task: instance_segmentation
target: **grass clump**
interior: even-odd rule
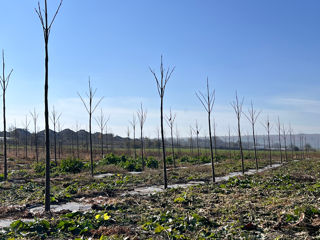
[[[76,158],[67,158],[62,160],[60,166],[61,171],[69,173],[80,173],[84,167],[84,163],[80,160]]]

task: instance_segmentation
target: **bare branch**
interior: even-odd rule
[[[105,97],[101,97],[99,101],[97,102],[92,111],[93,114],[94,112],[100,103],[104,98]]]
[[[200,91],[197,93],[196,94],[197,97],[205,109],[207,113],[211,114],[214,105],[215,99],[215,91],[214,89],[211,93],[210,91],[208,79],[207,77],[207,91],[206,96]]]
[[[150,72],[152,73],[155,79],[157,85],[157,89],[160,97],[163,97],[165,92],[166,85],[175,69],[175,67],[172,67],[174,68],[170,70],[170,66],[167,70],[164,69],[163,64],[163,58],[161,54],[160,72],[160,80],[154,70],[153,70],[149,67]]]
[[[63,2],[63,0],[61,0],[59,5],[54,15],[54,17],[53,17],[51,22],[49,26],[49,30],[50,30],[53,23],[54,22],[57,15],[60,9]]]
[[[85,108],[88,113],[89,115],[90,113],[90,112],[88,108],[86,103],[82,97],[79,93],[77,93],[80,98],[82,102],[85,107]]]
[[[199,96],[197,92],[195,93],[197,97],[205,109],[207,113],[208,111],[209,113],[209,110],[206,105],[206,103],[205,105],[206,100],[202,93],[199,91],[199,95],[200,94]],[[203,99],[201,99],[202,96]]]

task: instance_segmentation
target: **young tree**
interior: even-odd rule
[[[263,135],[263,159],[266,159],[267,155],[266,157],[266,147],[267,149],[266,144],[266,135]]]
[[[213,137],[214,141],[214,146],[215,158],[216,162],[218,157],[217,148],[217,142],[216,129],[216,125],[215,118],[213,118],[213,133],[214,139]]]
[[[272,165],[272,160],[271,147],[270,132],[271,128],[272,128],[270,124],[269,117],[267,117],[267,119],[265,123],[263,125],[265,128],[267,132],[268,145],[269,155],[269,161],[271,167]]]
[[[300,134],[299,137],[300,146],[301,152],[301,159],[304,159],[304,146],[303,148],[304,144],[304,138],[303,134]]]
[[[289,124],[289,131],[288,129],[289,133],[290,145],[291,154],[291,158],[292,160],[294,159],[294,155],[293,150],[294,152],[294,145],[296,145],[292,142],[295,141],[295,135],[293,134],[293,130],[291,126],[291,124]]]
[[[178,125],[176,123],[176,144],[177,150],[179,154],[180,156],[181,154],[180,142],[179,138],[180,134],[179,133]]]
[[[279,116],[278,118],[277,126],[278,130],[279,143],[280,159],[281,164],[283,161],[282,151],[281,138],[281,126]]]
[[[50,118],[53,125],[54,141],[54,159],[56,167],[58,165],[57,160],[57,151],[56,147],[57,137],[56,127],[59,120],[61,116],[61,112],[60,115],[55,109],[53,105],[53,109],[51,113],[51,117]]]
[[[28,130],[30,123],[30,121],[28,121],[28,115],[26,115],[24,126],[25,126],[25,159],[27,159],[28,155],[27,149],[29,148],[27,148],[28,142],[28,132],[29,134]]]
[[[256,169],[258,170],[258,160],[257,155],[256,142],[255,129],[255,125],[258,118],[261,112],[262,111],[256,112],[258,111],[254,109],[253,103],[251,100],[251,107],[252,108],[248,109],[248,114],[243,113],[251,124],[252,130],[253,143],[254,151],[254,157],[256,165]]]
[[[156,143],[156,148],[158,152],[158,156],[160,159],[161,155],[161,147],[160,134],[160,130],[158,126],[156,129],[157,138]]]
[[[174,168],[176,168],[175,155],[174,151],[173,134],[173,129],[174,123],[176,116],[176,114],[172,114],[172,112],[170,108],[170,112],[169,116],[166,116],[166,120],[168,125],[170,129],[171,141],[172,155],[174,166]]]
[[[144,148],[143,133],[143,129],[145,121],[146,121],[147,113],[143,108],[142,103],[141,104],[140,108],[137,112],[137,114],[140,126],[141,140],[141,150],[142,166],[143,171],[145,167],[144,154]]]
[[[110,127],[110,149],[112,154],[114,151],[114,136],[112,132],[112,130]]]
[[[94,174],[93,171],[93,155],[92,136],[92,116],[96,109],[102,100],[103,98],[102,96],[95,104],[93,103],[95,94],[97,89],[93,90],[90,81],[90,77],[88,82],[89,84],[88,93],[86,93],[86,95],[88,98],[88,102],[85,102],[85,101],[79,93],[78,94],[89,116],[89,135],[90,153],[91,170],[91,174],[92,178]]]
[[[282,127],[282,133],[284,141],[285,158],[286,163],[288,161],[287,148],[287,135],[286,130],[284,124]]]
[[[74,132],[73,131],[69,132],[71,133],[71,145],[70,152],[73,158],[74,158]]]
[[[196,121],[195,125],[195,129],[192,130],[196,133],[196,137],[197,153],[198,161],[200,161],[200,155],[199,140],[200,128],[197,121]]]
[[[76,130],[75,128],[76,136],[76,144],[77,154],[77,158],[80,159],[80,155],[79,144],[79,131],[80,127],[78,121],[76,123]]]
[[[104,153],[104,140],[103,142],[104,136],[103,138],[104,134],[104,131],[108,122],[110,117],[107,118],[103,112],[102,108],[101,107],[101,112],[99,118],[95,118],[96,121],[98,125],[100,131],[101,145],[101,156],[103,159]]]
[[[131,154],[130,143],[130,128],[128,125],[127,130],[127,144],[128,156],[132,155]]]
[[[49,59],[48,48],[49,38],[51,30],[52,25],[59,11],[62,4],[63,0],[61,0],[59,5],[51,21],[48,21],[47,0],[45,0],[45,7],[42,12],[39,1],[38,4],[38,9],[35,10],[39,18],[41,23],[44,36],[45,48],[45,85],[44,89],[45,95],[44,99],[45,111],[45,133],[46,155],[46,168],[45,191],[45,210],[46,212],[50,211],[50,153],[49,130],[49,117],[48,94],[48,65]],[[44,18],[43,16],[44,13]]]
[[[62,147],[63,142],[62,135],[63,137],[62,132],[62,125],[60,121],[57,122],[58,134],[58,144],[59,148],[58,153],[58,157],[60,160],[63,153],[63,145]]]
[[[230,126],[228,126],[228,142],[229,156],[230,161],[232,157],[231,154],[232,156],[231,145],[231,135]]]
[[[36,158],[37,164],[39,160],[38,145],[38,141],[37,130],[37,126],[38,114],[34,108],[34,111],[32,112],[30,112],[30,114],[32,118],[34,126],[34,136],[35,152]]]
[[[166,70],[163,66],[163,62],[162,57],[161,55],[160,72],[160,77],[157,76],[155,72],[150,68],[149,68],[155,79],[157,86],[157,88],[161,103],[160,104],[160,120],[161,128],[162,148],[163,157],[164,185],[165,190],[167,187],[167,175],[166,162],[165,141],[164,137],[163,114],[163,102],[166,86],[175,68],[170,69],[170,67]]]
[[[242,108],[244,100],[244,98],[243,97],[241,101],[239,101],[238,96],[236,91],[235,98],[236,98],[235,101],[232,102],[231,105],[233,108],[235,112],[237,120],[237,127],[239,143],[240,153],[241,157],[242,173],[244,174],[245,171],[244,166],[244,159],[242,143],[241,132],[241,122]]]
[[[193,154],[193,129],[191,125],[189,126],[190,132],[190,139],[189,137],[190,146],[189,144],[190,154],[194,155]]]
[[[4,164],[4,179],[6,182],[8,173],[7,164],[7,141],[6,122],[6,89],[7,89],[10,78],[13,71],[13,69],[11,70],[7,76],[6,77],[5,70],[5,59],[4,50],[2,50],[2,76],[0,76],[0,82],[2,90],[3,108],[3,133],[4,131],[3,140],[3,144]]]
[[[136,138],[135,134],[136,130],[136,125],[137,123],[136,118],[134,113],[133,116],[133,117],[131,121],[129,121],[133,129],[133,140],[134,156],[135,160],[137,155],[136,152],[136,141],[135,143]]]
[[[208,117],[208,125],[209,131],[210,147],[211,159],[212,171],[212,181],[215,182],[215,174],[214,161],[213,148],[213,144],[211,130],[211,115],[213,107],[215,100],[215,91],[210,91],[208,77],[207,79],[207,90],[206,95],[199,91],[196,95],[199,100],[207,113]]]
[[[14,130],[15,144],[15,154],[17,158],[18,155],[18,140],[19,138],[17,130],[16,120],[13,122],[15,122],[14,126]]]

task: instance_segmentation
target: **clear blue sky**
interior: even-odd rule
[[[206,134],[206,115],[194,94],[196,90],[204,90],[207,75],[212,87],[216,89],[216,106],[214,114],[217,122],[217,134],[224,135],[229,124],[233,130],[235,126],[235,118],[230,105],[236,91],[245,98],[245,106],[252,100],[262,111],[261,122],[269,115],[273,122],[279,114],[285,125],[291,123],[296,132],[316,133],[320,131],[319,119],[320,115],[320,29],[320,1],[270,0],[217,1],[211,0],[158,1],[142,0],[131,1],[83,0],[65,0],[52,29],[49,48],[50,54],[49,92],[50,106],[55,105],[57,110],[62,112],[61,120],[64,127],[72,128],[77,119],[84,129],[87,123],[87,115],[76,93],[84,94],[87,88],[88,75],[92,77],[92,84],[98,88],[97,97],[106,96],[101,106],[110,117],[109,128],[115,133],[123,136],[133,114],[142,102],[148,110],[146,129],[146,136],[154,136],[156,127],[159,123],[159,101],[154,80],[148,66],[158,71],[161,53],[163,54],[165,66],[177,67],[168,85],[165,100],[165,108],[176,112],[180,135],[187,136],[189,132],[189,125],[198,120],[203,130],[202,135]],[[7,66],[15,69],[7,93],[9,123],[16,121],[20,127],[25,115],[35,107],[41,115],[39,126],[43,126],[43,120],[44,46],[40,23],[34,10],[37,5],[37,0],[11,0],[1,2],[0,27],[1,31],[0,48],[5,49]],[[58,4],[59,0],[48,0],[51,16]],[[247,120],[243,118],[244,131],[250,130],[247,125]]]

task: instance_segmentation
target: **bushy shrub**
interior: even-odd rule
[[[148,168],[152,168],[157,169],[159,166],[158,160],[153,157],[148,157],[146,160],[146,165]]]
[[[34,168],[33,166],[35,172],[40,174],[43,173],[44,173],[45,169],[45,164],[43,163],[38,163],[34,164]]]
[[[0,174],[0,182],[4,180],[4,174]]]
[[[90,161],[86,163],[84,163],[83,169],[89,169],[87,170],[91,169],[91,162]],[[95,168],[96,167],[98,163],[94,162],[93,163],[93,168]]]
[[[125,169],[129,171],[142,171],[142,164],[140,158],[138,161],[138,159],[136,160],[132,159],[127,159],[125,162],[121,162],[120,166]]]
[[[76,158],[67,158],[62,160],[60,166],[61,171],[66,172],[77,173],[82,172],[80,171],[84,168],[84,164],[83,162]]]
[[[200,157],[200,162],[203,163],[210,163],[211,162],[211,158],[209,156],[203,155],[201,156]]]
[[[135,169],[136,164],[132,161],[127,161],[122,163],[121,162],[121,167],[129,171],[135,171],[136,167]]]
[[[112,153],[111,153],[107,155],[101,160],[99,162],[100,165],[118,164],[123,161],[123,157],[121,157],[117,156]]]
[[[173,164],[173,158],[170,156],[166,158],[166,162],[169,164]]]
[[[180,159],[180,162],[189,162],[189,156],[185,155],[186,156],[182,156]]]
[[[129,159],[124,155],[123,154],[120,158],[121,163],[122,162],[125,162]]]

